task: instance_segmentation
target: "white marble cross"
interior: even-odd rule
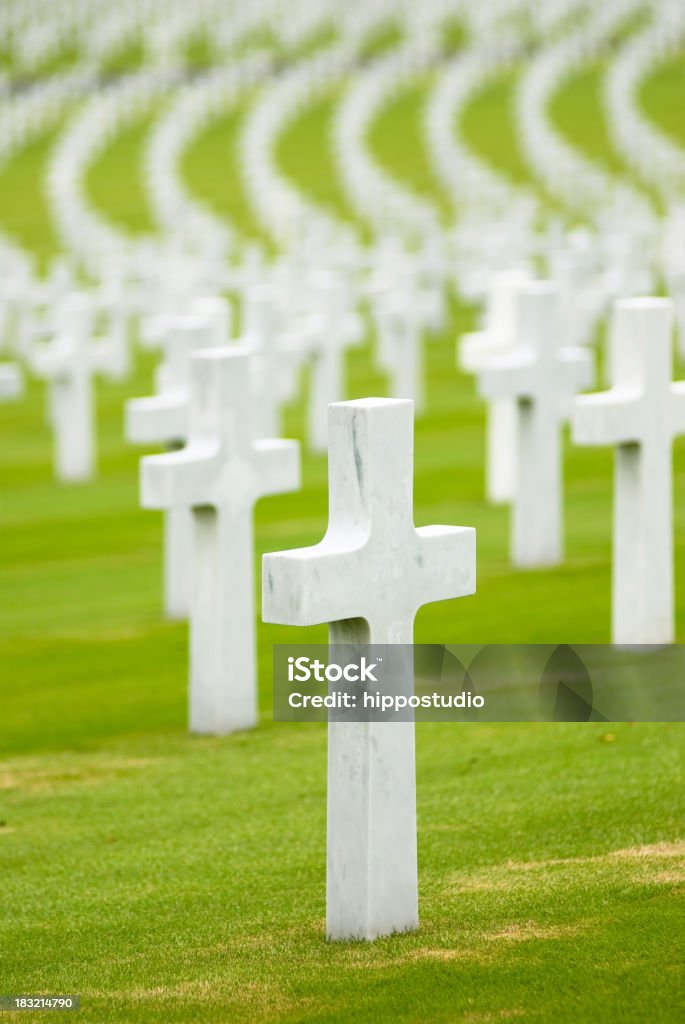
[[[415,311],[411,311],[404,296],[392,292],[387,296],[381,296],[374,306],[374,317],[378,334],[378,348],[379,360],[389,378],[389,389],[391,397],[412,399],[418,415],[425,408],[425,390],[422,328]]]
[[[413,409],[411,401],[375,398],[341,403],[329,407],[329,525],[325,537],[317,546],[265,555],[263,562],[263,620],[301,627],[328,622],[331,644],[412,644],[414,616],[424,604],[471,594],[475,591],[475,530],[444,526],[414,527],[413,520]],[[330,722],[329,727],[328,786],[327,931],[331,939],[372,938],[418,927],[415,796],[414,731],[412,722]]]
[[[282,327],[276,292],[270,285],[264,284],[249,288],[244,305],[244,321],[239,342],[251,351],[252,390],[254,401],[253,421],[256,438],[275,438],[281,435],[281,405],[286,395],[291,389],[290,375],[293,368],[293,355],[285,351],[281,343]]]
[[[328,408],[330,404],[341,401],[345,396],[344,372],[346,349],[361,342],[363,334],[363,324],[351,307],[351,300],[342,278],[337,274],[321,274],[315,282],[316,302],[320,307],[310,348],[313,361],[308,400],[308,442],[310,450],[319,453],[327,451],[328,435]]]
[[[477,374],[486,369],[491,358],[511,350],[514,345],[515,314],[518,289],[530,280],[530,274],[522,269],[494,274],[488,290],[484,330],[464,334],[457,342],[457,359],[459,367],[466,372]],[[488,400],[486,416],[486,499],[494,504],[512,502],[515,491],[516,469],[516,430],[517,420],[515,399],[508,397]]]
[[[193,582],[190,621],[190,727],[193,732],[223,734],[255,725],[257,716],[253,543],[253,507],[259,497],[294,490],[299,486],[299,448],[296,442],[284,440],[253,440],[251,421],[250,354],[236,347],[196,351],[192,356],[190,421],[187,446],[178,451],[141,459],[141,495],[143,507],[156,509],[189,508],[193,516]]]
[[[95,432],[93,386],[93,375],[100,367],[100,350],[92,344],[92,309],[90,300],[85,294],[74,293],[62,302],[57,311],[57,334],[49,344],[32,345],[26,355],[35,373],[49,382],[49,407],[55,445],[55,469],[57,477],[64,481],[79,481],[91,478],[95,470]]]
[[[157,375],[158,393],[153,396],[128,400],[125,411],[127,441],[139,444],[164,444],[176,448],[187,440],[189,427],[191,354],[195,350],[225,344],[228,340],[227,328],[230,321],[230,308],[223,299],[207,299],[194,302],[195,315],[171,317],[167,321],[163,343],[166,358]],[[168,618],[187,618],[190,610],[192,562],[192,514],[188,508],[169,508],[164,514],[164,607]]]
[[[674,437],[685,433],[685,382],[672,383],[672,304],[668,299],[644,298],[618,301],[614,308],[616,347],[613,385],[609,391],[577,397],[572,418],[573,440],[580,445],[611,445],[615,447],[612,603],[612,640],[618,644],[667,644],[674,641],[674,618],[672,444]]]
[[[487,399],[515,398],[517,415],[516,436],[517,446],[515,492],[512,506],[511,551],[513,564],[520,566],[542,566],[558,564],[563,556],[563,455],[561,427],[570,414],[571,399],[580,391],[591,385],[593,365],[590,353],[585,349],[560,346],[560,307],[558,290],[550,282],[532,282],[519,288],[516,301],[515,346],[512,351],[492,358],[480,376],[480,393]]]

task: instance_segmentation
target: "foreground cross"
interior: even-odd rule
[[[685,433],[685,382],[672,383],[672,348],[673,308],[668,299],[643,298],[618,301],[614,308],[616,346],[613,385],[610,391],[577,397],[572,419],[573,440],[580,445],[615,445],[612,607],[612,640],[618,644],[666,644],[674,642],[672,443],[674,437]]]
[[[189,426],[191,353],[195,350],[227,343],[228,308],[222,299],[208,299],[202,306],[199,302],[193,307],[201,310],[198,315],[169,317],[164,330],[163,344],[165,359],[157,374],[158,393],[153,396],[129,400],[126,404],[126,436],[128,441],[139,444],[163,444],[177,448],[187,440]],[[167,616],[174,619],[188,617],[190,608],[192,549],[192,516],[189,508],[170,508],[164,512],[164,605]]]
[[[190,620],[190,729],[195,732],[221,734],[253,726],[256,721],[255,619],[253,565],[253,506],[259,497],[294,490],[299,486],[299,447],[293,440],[253,440],[251,427],[250,354],[239,349],[219,348],[195,352],[192,358],[190,420],[187,446],[180,451],[142,458],[141,468],[142,506],[155,509],[190,508],[193,515],[193,583]]]
[[[263,556],[263,617],[265,621],[303,627],[328,622],[331,644],[412,644],[414,616],[423,604],[472,594],[475,590],[475,530],[447,526],[413,527],[413,406],[410,400],[368,399],[331,405],[329,412],[329,526],[323,541],[312,547]],[[371,938],[418,927],[415,793],[414,732],[413,722],[373,723],[333,722],[329,723],[327,878],[327,933],[330,939]]]
[[[515,488],[512,509],[512,561],[519,566],[541,566],[557,564],[562,559],[563,547],[563,461],[561,425],[569,417],[571,399],[592,382],[592,356],[584,349],[559,346],[560,328],[559,296],[556,287],[548,282],[533,282],[521,286],[516,302],[515,346],[512,351],[492,358],[479,378],[483,397],[494,399],[513,397],[516,401],[516,435],[517,443]]]

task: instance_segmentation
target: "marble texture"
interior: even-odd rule
[[[415,613],[426,603],[472,594],[475,590],[475,530],[441,525],[416,529],[413,523],[413,405],[411,401],[373,398],[331,405],[329,413],[329,525],[323,541],[312,547],[263,556],[263,620],[297,627],[329,622],[330,643],[412,644]],[[327,874],[327,933],[330,939],[372,938],[418,927],[414,744],[413,723],[330,723],[329,728]]]
[[[522,286],[517,293],[514,349],[492,358],[479,377],[480,392],[487,399],[514,398],[516,405],[516,473],[511,515],[511,557],[514,565],[522,567],[550,566],[560,563],[563,557],[563,453],[561,427],[569,415],[573,396],[592,385],[593,367],[591,354],[584,348],[561,347],[560,301],[557,288],[549,282],[535,281]]]
[[[193,519],[193,580],[190,617],[190,728],[193,732],[223,734],[255,726],[257,718],[253,544],[253,507],[259,497],[295,490],[300,485],[299,447],[295,441],[253,439],[250,353],[236,346],[200,350],[192,353],[190,414],[187,445],[178,451],[141,459],[141,499],[144,507],[155,509],[190,508]]]
[[[619,301],[615,304],[613,330],[615,341],[612,387],[608,391],[577,397],[572,418],[573,442],[582,445],[612,445],[615,449],[612,599],[612,641],[618,644],[668,644],[674,641],[674,564],[673,541],[672,440],[685,432],[685,382],[672,383],[672,353],[673,307],[669,299],[640,298]]]

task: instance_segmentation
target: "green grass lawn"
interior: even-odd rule
[[[151,127],[159,111],[135,119],[127,124],[99,154],[87,168],[85,187],[90,199],[96,207],[102,209],[113,223],[125,231],[139,233],[152,233],[156,227],[148,199],[144,175],[145,144]]]
[[[52,221],[44,184],[51,152],[59,136],[61,126],[35,138],[29,145],[19,151],[0,170],[0,229],[23,248],[35,255],[39,268],[44,268],[47,261],[59,251],[59,242]]]
[[[499,75],[476,93],[463,112],[460,128],[465,140],[483,160],[504,172],[514,181],[525,186],[532,186],[534,179],[522,149],[516,128],[514,105],[514,92],[522,68],[516,68]]]
[[[159,1022],[432,1022],[482,1024],[510,1019],[555,1024],[675,1022],[681,1019],[683,949],[678,947],[684,873],[682,725],[421,725],[417,730],[421,931],[372,943],[326,944],[323,937],[325,858],[325,730],[315,725],[276,725],[270,721],[272,643],[325,640],[325,631],[259,626],[261,723],[256,731],[219,739],[186,736],[186,627],[164,621],[161,609],[161,518],[137,507],[137,451],[122,442],[124,398],[149,392],[153,365],[146,356],[126,384],[98,386],[99,478],[91,484],[60,488],[52,480],[43,390],[34,382],[21,403],[0,405],[0,708],[0,858],[4,912],[0,921],[1,992],[79,992],[85,1021]],[[453,302],[448,329],[426,344],[429,411],[416,425],[415,522],[474,525],[478,532],[478,595],[427,607],[417,617],[416,640],[439,642],[606,642],[610,637],[611,453],[566,448],[566,562],[554,571],[512,572],[507,559],[507,511],[483,503],[484,414],[472,382],[454,370],[454,337],[473,326],[473,312]],[[316,542],[326,529],[327,481],[325,459],[304,455],[302,491],[259,503],[256,560],[262,552]],[[141,126],[113,142],[88,178],[92,196],[116,219],[134,229],[150,227],[140,176]],[[184,163],[192,186],[250,234],[235,173],[235,122],[229,118],[208,128]],[[400,96],[373,131],[373,146],[390,169],[440,202],[421,141],[419,84],[416,95]],[[325,102],[303,114],[283,140],[280,156],[305,189],[350,215],[333,180],[325,132],[329,112]],[[31,238],[42,246],[39,210],[23,193],[35,194],[44,152],[37,146],[0,194],[0,225],[25,203]],[[678,638],[685,641],[685,446],[678,444],[675,457]],[[349,360],[348,397],[385,393],[366,346]],[[299,401],[286,411],[287,434],[301,437],[304,412]]]
[[[410,84],[399,89],[372,124],[368,136],[368,147],[379,162],[411,191],[433,202],[441,213],[450,214],[451,208],[447,195],[440,189],[424,143],[423,115],[428,91],[434,83],[433,75],[421,75]]]
[[[185,177],[193,191],[207,201],[216,212],[226,218],[232,227],[246,239],[269,242],[261,226],[256,220],[245,190],[239,161],[238,142],[249,107],[247,103],[232,109],[209,123],[183,155],[182,167]]]
[[[568,76],[559,90],[554,94],[550,106],[550,117],[570,143],[591,160],[597,161],[607,171],[618,176],[625,174],[625,166],[616,151],[611,140],[601,93],[605,66],[603,62],[594,62],[583,66],[575,73]]]
[[[638,95],[646,113],[661,129],[671,136],[677,144],[685,147],[685,121],[682,108],[682,98],[685,91],[685,56],[679,52],[669,60],[658,66],[641,84]]]

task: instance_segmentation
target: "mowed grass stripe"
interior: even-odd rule
[[[52,153],[63,127],[62,122],[53,129],[42,134],[20,149],[0,170],[0,228],[21,247],[36,256],[38,269],[45,268],[48,261],[60,248],[52,218],[46,192],[46,178]]]
[[[410,84],[400,86],[372,123],[367,138],[368,147],[390,175],[402,183],[411,191],[433,203],[441,215],[448,216],[451,212],[451,205],[446,194],[441,190],[427,151],[423,122],[425,105],[430,91],[435,85],[435,74],[424,74],[412,80]]]
[[[461,131],[467,144],[472,147],[475,153],[496,170],[507,176],[514,182],[523,186],[536,186],[536,180],[525,157],[518,134],[515,117],[515,91],[524,69],[517,67],[500,74],[476,92],[464,107],[459,127],[455,126],[455,130]]]
[[[685,150],[685,119],[683,115],[683,95],[685,95],[685,54],[682,50],[656,67],[642,82],[637,92],[637,99],[650,119]]]
[[[184,151],[181,162],[181,170],[191,192],[210,204],[219,216],[224,216],[231,227],[248,240],[256,240],[271,245],[271,241],[257,220],[248,200],[239,153],[240,137],[250,110],[250,104],[258,99],[256,93],[208,124]]]
[[[100,152],[88,167],[85,177],[85,186],[91,200],[95,206],[107,214],[107,218],[130,233],[155,233],[156,225],[147,194],[144,176],[144,164],[145,148],[151,128],[161,112],[161,107],[152,112],[146,112],[123,126],[104,149]]]

